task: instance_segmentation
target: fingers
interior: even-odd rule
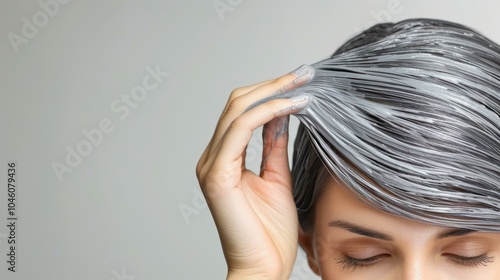
[[[278,92],[283,92],[302,85],[306,80],[301,75],[289,74],[274,80],[260,83],[233,91],[218,123],[212,138],[197,166],[197,174],[200,185],[218,229],[225,255],[229,266],[229,260],[244,268],[263,266],[267,272],[267,256],[274,255],[272,264],[293,264],[297,247],[295,234],[298,225],[293,197],[288,189],[271,183],[277,182],[290,188],[291,182],[287,156],[288,115],[303,110],[309,103],[309,97],[294,98],[278,96],[267,99],[266,98]],[[264,142],[265,162],[261,178],[248,170],[244,170],[244,165],[246,149],[254,130],[264,125]],[[289,238],[279,240],[275,237],[283,233]],[[257,252],[258,257],[253,257],[252,252]],[[266,259],[262,261],[262,255],[266,255]],[[291,254],[290,260],[284,258]],[[281,221],[276,226],[275,220]],[[295,244],[290,250],[290,244]]]
[[[272,80],[268,80],[264,81],[248,86],[238,88],[233,90],[230,95],[227,102],[225,107],[221,115],[221,117],[225,115],[226,112],[229,105],[233,100],[250,92],[263,85],[268,84],[277,80],[278,79],[270,79]]]
[[[234,136],[225,142],[231,142],[241,140],[245,142],[240,142],[236,145],[237,149],[231,149],[225,155],[233,160],[240,159],[245,150],[242,145],[246,146],[252,134],[253,129],[263,125],[277,116],[293,113],[293,110],[299,109],[298,105],[294,105],[292,100],[290,104],[285,101],[273,101],[267,102],[275,105],[262,107],[260,103],[257,107],[261,107],[258,111],[252,109],[245,112],[249,106],[274,94],[281,93],[303,85],[313,77],[314,73],[314,69],[310,66],[303,65],[296,70],[288,74],[273,80],[266,81],[249,86],[236,89],[232,92],[228,102],[220,118],[211,140],[207,146],[198,163],[196,169],[196,173],[199,180],[203,169],[207,170],[215,160],[218,155],[219,150],[223,150],[221,140],[226,133],[230,130],[236,131],[241,130],[242,134],[240,138]],[[248,122],[248,117],[242,117],[240,121],[235,121],[242,113],[257,112],[271,108],[277,110],[268,112],[254,119],[252,123]],[[240,164],[240,168],[244,168],[244,156],[243,160]],[[276,106],[277,102],[285,102],[281,103],[282,107]],[[246,116],[251,116],[256,113],[251,113]],[[236,154],[239,153],[239,158]],[[233,129],[228,128],[233,127]]]
[[[306,96],[301,98],[281,99],[276,99],[260,105],[252,109],[237,117],[230,126],[223,137],[214,150],[207,158],[206,162],[202,164],[198,163],[197,173],[198,179],[206,197],[212,197],[235,188],[239,187],[242,172],[244,171],[244,164],[246,148],[255,129],[269,122],[275,118],[279,118],[299,111],[306,107],[310,99]],[[275,180],[272,182],[284,183],[289,182],[281,176],[281,181],[277,177],[267,177]],[[282,145],[279,139],[277,149],[284,149],[285,153],[280,154],[286,157],[286,144]],[[281,162],[287,162],[287,159],[281,159]],[[284,175],[289,176],[289,169]],[[276,154],[272,153],[273,161]],[[285,170],[283,165],[280,170]]]
[[[240,90],[234,90],[229,102],[226,106],[226,109],[220,119],[213,136],[210,151],[213,151],[220,139],[234,119],[243,113],[248,106],[257,101],[272,95],[280,91],[280,89],[292,84],[296,77],[291,74],[288,74],[268,83],[263,84],[244,94],[240,93]]]
[[[288,158],[288,135],[289,115],[277,118],[263,126],[263,141],[264,145],[260,176],[266,181],[273,182],[286,186],[291,186],[291,179]]]
[[[243,162],[242,154],[251,137],[254,130],[276,118],[288,115],[299,111],[306,107],[309,101],[309,97],[302,97],[298,99],[281,99],[273,100],[258,106],[237,117],[231,124],[227,130],[217,149],[213,154],[217,155],[213,158],[212,169],[223,169],[229,166],[240,166]]]
[[[255,100],[258,100],[260,95],[263,91],[263,89],[271,90],[271,92],[267,94],[271,96],[273,88],[268,87],[264,88],[261,88],[262,86],[274,83],[289,83],[289,79],[293,81],[294,77],[291,73],[273,80],[269,80],[257,83],[249,86],[238,88],[233,90],[223,111],[220,117],[213,135],[210,141],[202,155],[198,163],[196,170],[198,175],[202,166],[206,163],[208,156],[215,148],[219,143],[219,141],[228,125],[238,115],[237,110],[241,114],[246,107],[242,104],[245,100],[241,99],[236,101],[235,100],[248,93],[252,93]],[[227,112],[230,107],[234,114],[227,115]],[[246,101],[248,107],[252,102],[250,101]],[[256,91],[259,87],[261,90]],[[259,95],[255,93],[259,91]],[[239,111],[235,108],[240,108]]]
[[[199,173],[202,167],[219,144],[221,138],[230,124],[236,117],[240,115],[252,104],[267,97],[298,87],[302,85],[312,78],[314,71],[312,67],[303,65],[290,73],[274,80],[266,81],[249,86],[236,89],[232,92],[228,102],[220,118],[211,140],[207,146],[200,159],[197,166],[197,174]]]

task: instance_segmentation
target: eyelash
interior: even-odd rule
[[[466,257],[455,255],[447,255],[448,260],[455,262],[457,264],[469,267],[476,268],[481,265],[486,266],[494,261],[494,257],[492,257],[486,254],[482,254],[482,255],[471,257]]]
[[[469,267],[476,268],[481,265],[486,266],[494,261],[494,257],[484,254],[478,256],[470,257],[466,257],[455,255],[447,254],[446,256],[448,260],[460,265]],[[382,255],[377,255],[369,258],[361,259],[355,258],[348,256],[339,259],[336,263],[343,265],[343,269],[353,268],[353,272],[356,268],[363,267],[368,267],[374,265],[379,261],[388,256],[384,254]]]
[[[353,272],[356,268],[361,267],[366,267],[374,265],[379,261],[388,256],[389,255],[378,255],[371,257],[363,259],[354,258],[346,255],[345,257],[341,258],[336,262],[342,265],[343,265],[343,269],[346,269],[353,268]]]

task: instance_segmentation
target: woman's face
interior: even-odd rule
[[[368,279],[387,280],[420,279],[425,280],[444,279],[476,279],[487,280],[500,279],[500,233],[492,233],[473,231],[464,229],[440,227],[393,216],[359,202],[350,190],[343,188],[332,179],[317,203],[314,227],[309,234],[300,233],[300,243],[307,253],[311,268],[324,279]]]

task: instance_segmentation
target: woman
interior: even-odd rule
[[[306,253],[311,269],[323,279],[500,279],[500,47],[483,36],[461,25],[437,20],[413,19],[394,24],[377,25],[347,42],[332,57],[309,66],[303,66],[286,76],[233,90],[213,136],[197,166],[197,176],[217,226],[228,267],[228,279],[289,279],[299,243]],[[258,176],[245,168],[245,149],[254,129],[263,125],[264,146],[261,172]],[[292,173],[288,170],[287,129],[289,114],[295,114],[301,122],[295,144]]]

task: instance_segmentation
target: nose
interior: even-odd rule
[[[436,275],[432,275],[431,269],[432,265],[431,262],[422,256],[414,256],[414,257],[406,260],[401,271],[402,275],[401,280],[437,280]]]
[[[403,272],[403,277],[400,278],[403,280],[429,280],[433,278],[425,277],[423,270],[422,272],[422,267],[419,267],[415,265],[411,265],[410,267],[404,269]]]

